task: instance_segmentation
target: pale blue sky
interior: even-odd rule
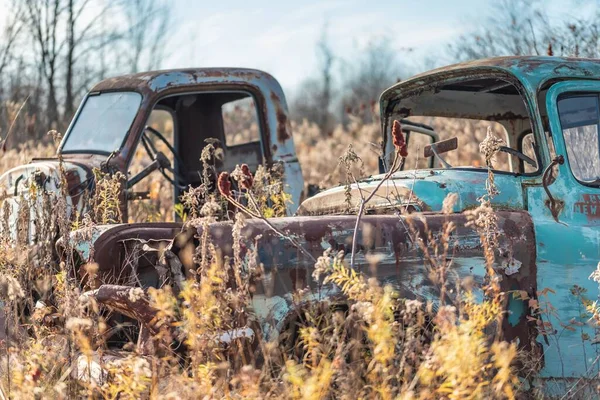
[[[177,40],[182,46],[175,45],[171,54],[165,61],[165,67],[196,66],[244,66],[267,70],[276,76],[284,86],[291,88],[317,68],[317,62],[315,46],[320,37],[323,25],[328,21],[328,36],[335,53],[344,58],[351,58],[352,53],[360,50],[370,38],[385,35],[393,40],[392,47],[433,48],[464,31],[464,25],[460,21],[466,13],[476,15],[483,13],[491,5],[492,0],[462,0],[453,5],[451,1],[430,0],[426,1],[402,0],[388,1],[335,0],[307,1],[247,1],[237,0],[205,3],[192,0],[181,0],[176,3],[175,16],[184,22],[177,27]],[[422,51],[418,51],[410,56],[421,59]]]
[[[188,0],[173,1],[177,31],[173,41],[170,54],[165,60],[164,67],[209,66],[238,66],[258,68],[273,73],[286,89],[293,90],[301,80],[316,70],[317,64],[315,45],[319,39],[323,25],[327,20],[330,42],[336,54],[343,58],[351,58],[353,53],[360,50],[371,37],[384,36],[391,38],[391,48],[411,47],[418,49],[413,54],[401,56],[401,60],[410,70],[417,71],[423,68],[423,56],[434,57],[441,53],[444,45],[469,29],[470,21],[486,18],[495,0],[380,0],[376,1],[344,0],[267,1],[261,0],[200,1]],[[562,13],[579,12],[585,8],[590,8],[595,1],[573,0],[577,8],[568,0],[545,0],[545,4],[553,18],[559,18]]]
[[[257,68],[270,72],[282,83],[288,94],[292,94],[303,79],[317,72],[316,44],[320,38],[324,24],[328,22],[328,35],[330,44],[339,59],[352,60],[354,54],[361,51],[369,40],[379,37],[390,38],[390,48],[398,51],[399,60],[406,69],[405,74],[419,72],[425,67],[424,60],[427,56],[441,65],[448,64],[443,51],[446,45],[461,34],[469,31],[473,21],[481,22],[490,16],[493,7],[499,0],[298,0],[293,1],[241,0],[218,1],[212,0],[171,0],[175,32],[169,42],[166,56],[160,68],[228,66]],[[566,15],[590,16],[599,0],[534,0],[545,6],[551,18],[559,19]],[[0,29],[4,27],[7,0],[0,0]],[[408,54],[400,50],[407,47],[414,48],[414,52]],[[341,63],[335,73],[340,74]]]

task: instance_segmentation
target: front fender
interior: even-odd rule
[[[340,293],[337,287],[313,280],[314,260],[330,248],[336,252],[343,250],[347,255],[351,250],[356,216],[292,217],[269,219],[270,223],[287,237],[280,237],[263,220],[249,219],[241,232],[243,264],[262,265],[263,273],[253,285],[252,302],[253,312],[265,338],[273,341],[298,311],[298,303],[339,302]],[[467,225],[467,218],[462,214],[417,214],[416,216],[366,215],[362,217],[357,237],[356,268],[367,276],[377,278],[383,285],[391,285],[402,297],[437,304],[440,290],[430,278],[428,260],[415,240],[419,237],[428,247],[444,236],[445,223],[452,222],[456,227],[449,241],[451,262],[447,276],[449,287],[455,287],[468,277],[474,284],[474,295],[481,301],[484,296],[481,287],[486,279],[486,263],[478,230]],[[101,270],[114,281],[127,274],[128,244],[153,241],[171,243],[170,250],[181,259],[181,250],[192,245],[196,247],[202,234],[202,225],[183,227],[179,224],[126,224],[105,230],[93,242],[94,253]],[[495,253],[494,265],[499,273],[501,290],[505,292],[524,291],[533,297],[536,291],[536,250],[533,223],[528,213],[517,211],[498,211],[499,248]],[[505,304],[507,315],[503,322],[504,337],[508,340],[518,339],[521,346],[528,348],[536,334],[527,318],[530,314],[527,302],[508,293]],[[209,239],[223,256],[233,260],[233,239],[232,224],[227,222],[209,224]],[[151,254],[141,253],[148,271],[156,274]],[[158,286],[158,278],[147,279],[143,277],[136,280],[147,286]],[[299,251],[289,238],[302,246],[305,251]],[[376,266],[371,266],[373,258],[379,260]],[[303,293],[299,298],[298,289]],[[143,268],[137,270],[140,275]]]

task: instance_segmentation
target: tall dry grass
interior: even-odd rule
[[[132,288],[128,294],[129,300],[146,302],[157,314],[151,355],[142,355],[133,336],[120,352],[108,347],[107,340],[115,329],[102,306],[83,293],[87,288],[73,278],[75,260],[68,257],[60,264],[53,253],[52,231],[65,240],[72,229],[119,220],[119,205],[114,193],[119,187],[119,177],[103,176],[90,205],[91,213],[74,226],[68,219],[64,201],[40,211],[40,221],[50,221],[45,245],[32,247],[0,236],[0,295],[4,319],[9,322],[0,353],[0,389],[6,398],[296,398],[300,399],[345,398],[420,399],[515,398],[524,387],[517,377],[517,359],[529,357],[519,353],[515,344],[503,342],[494,329],[504,316],[500,291],[494,265],[497,230],[494,213],[488,203],[494,195],[493,184],[479,209],[469,212],[469,221],[480,233],[488,276],[484,301],[476,301],[469,284],[455,288],[453,303],[442,294],[440,306],[401,298],[395,290],[350,269],[348,255],[327,250],[315,263],[313,279],[341,288],[348,308],[334,308],[322,303],[302,312],[296,333],[277,343],[239,337],[225,343],[216,339],[226,332],[248,326],[254,318],[251,303],[253,281],[261,277],[261,267],[252,262],[252,254],[242,255],[241,231],[248,216],[260,218],[281,213],[272,205],[285,202],[285,195],[280,190],[274,202],[271,186],[277,184],[278,175],[264,169],[251,186],[241,169],[230,174],[246,189],[237,199],[192,189],[183,199],[189,224],[204,226],[220,218],[233,221],[234,259],[225,261],[208,237],[199,238],[201,245],[194,251],[197,269],[187,280],[157,289]],[[380,135],[378,122],[364,125],[356,117],[347,128],[339,127],[325,137],[314,124],[306,122],[294,126],[294,138],[306,182],[326,186],[347,182],[349,177],[376,173]],[[450,261],[447,252],[455,226],[448,221],[435,240],[423,241],[415,231],[413,239],[424,255],[429,273],[444,294]],[[130,220],[172,220],[173,206],[166,184],[157,172],[141,186],[151,193],[147,206],[135,205]],[[26,161],[30,156],[49,156],[55,151],[53,145],[42,146],[28,143],[0,158],[0,172]],[[24,202],[26,208],[49,203],[50,199],[32,183],[30,193],[46,200]],[[485,169],[492,158],[489,154],[481,154],[478,147],[464,156],[479,160]],[[338,161],[352,143],[356,162],[348,168]],[[98,267],[91,261],[83,269],[90,279],[95,276]],[[448,196],[443,212],[450,215],[456,196]],[[234,215],[224,205],[233,201],[243,202]],[[477,139],[486,140],[485,131],[469,127]],[[144,165],[143,154],[136,154],[136,169]],[[372,260],[371,269],[377,269],[377,260]],[[257,185],[269,181],[269,189]],[[444,135],[452,135],[447,124]]]

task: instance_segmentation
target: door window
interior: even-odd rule
[[[587,184],[600,184],[600,170],[599,109],[598,95],[578,95],[558,99],[558,110],[569,163],[572,172],[576,179]]]
[[[260,141],[259,128],[255,103],[252,97],[248,96],[222,104],[223,127],[226,145],[229,147],[237,145],[241,145]]]

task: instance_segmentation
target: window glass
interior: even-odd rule
[[[575,177],[582,182],[594,182],[600,180],[600,170],[599,133],[598,128],[599,120],[598,97],[595,95],[579,96],[559,99],[558,104],[559,115],[569,163],[571,169]]]
[[[260,140],[256,106],[253,97],[249,96],[226,103],[222,107],[224,132],[226,145],[231,146],[240,145],[248,143],[257,142]]]
[[[88,96],[63,146],[62,151],[102,152],[109,153],[119,149],[125,138],[138,111],[142,98],[140,94],[133,92],[111,92]]]
[[[406,133],[405,132],[407,143],[408,156],[406,158],[404,168],[406,170],[429,168],[430,163],[430,159],[424,157],[424,148],[432,143],[432,138],[425,134],[417,132],[410,132]]]

